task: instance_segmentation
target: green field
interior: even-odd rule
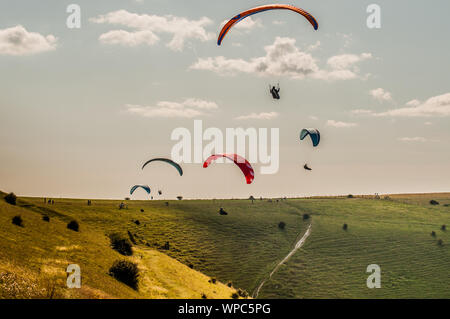
[[[44,213],[63,223],[73,218],[79,220],[82,230],[80,234],[87,232],[102,242],[103,248],[108,246],[106,234],[114,232],[132,233],[137,241],[137,248],[148,252],[159,251],[208,276],[215,277],[222,282],[232,281],[235,287],[243,288],[251,294],[258,285],[293,247],[312,222],[311,233],[304,246],[267,281],[260,291],[259,298],[450,298],[450,232],[441,230],[443,224],[450,225],[450,207],[444,205],[450,203],[450,194],[424,194],[419,195],[391,195],[389,200],[368,198],[324,198],[273,200],[257,200],[253,203],[248,200],[194,200],[170,201],[168,206],[162,201],[126,201],[128,209],[118,210],[119,201],[94,200],[91,206],[86,206],[86,200],[56,199],[54,205],[45,204],[41,198],[24,198],[20,200],[21,209],[31,215],[40,216]],[[382,274],[382,289],[367,289],[366,284],[368,264],[379,264]],[[104,256],[97,256],[93,246],[92,254],[84,257],[94,271],[105,272],[99,265],[95,271],[96,259],[105,260]],[[77,245],[86,247],[92,244],[84,240],[83,244],[79,244],[80,237],[64,239],[64,246]],[[11,262],[11,256],[3,250],[8,248],[0,246],[0,261],[4,263]],[[17,230],[8,226],[2,236],[16,236]],[[132,297],[152,297],[133,293],[126,295],[110,292],[113,296]],[[229,214],[225,217],[218,214],[219,207],[223,207]],[[441,205],[432,206],[428,203],[430,199],[437,199]],[[12,254],[19,261],[27,257],[22,254]],[[107,291],[106,283],[92,283],[101,286],[103,291]],[[282,221],[286,223],[285,230],[279,229],[278,224]],[[44,238],[50,235],[44,231],[39,234]],[[305,213],[312,217],[307,220],[302,220]],[[164,249],[165,242],[170,243],[170,249]],[[103,249],[97,249],[99,254],[107,254]],[[348,230],[343,230],[343,223],[348,224]],[[151,264],[151,257],[143,258]],[[440,238],[444,245],[437,245]],[[432,231],[436,232],[436,237],[431,236]]]

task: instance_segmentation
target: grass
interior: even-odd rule
[[[213,286],[208,282],[210,278],[153,249],[144,246],[136,247],[133,257],[122,256],[111,248],[108,236],[93,223],[86,222],[88,215],[84,213],[85,207],[76,202],[71,204],[78,206],[78,214],[72,216],[66,215],[63,208],[49,205],[42,210],[35,207],[41,204],[36,199],[31,202],[19,199],[16,207],[0,200],[0,298],[200,298],[203,293],[209,298],[230,298],[235,290],[220,283]],[[112,278],[107,272],[115,260],[126,258],[138,264],[142,276],[138,292]],[[82,289],[66,289],[66,269],[69,264],[80,264],[82,279]],[[80,221],[80,233],[67,229],[67,222],[75,218]],[[21,215],[24,222],[24,227],[17,227],[10,222],[14,215]],[[42,211],[53,217],[49,222],[42,221]]]
[[[196,200],[170,201],[167,207],[163,201],[127,201],[128,209],[118,210],[119,201],[96,200],[88,207],[85,200],[59,199],[52,205],[44,204],[41,198],[18,198],[17,208],[0,202],[0,262],[8,263],[13,259],[38,273],[47,265],[55,265],[55,260],[63,265],[76,260],[86,271],[83,283],[103,293],[103,297],[198,298],[205,294],[207,298],[218,297],[230,298],[235,289],[207,282],[213,277],[222,282],[233,281],[233,287],[244,289],[251,293],[273,268],[292,248],[298,238],[302,236],[308,225],[312,222],[312,231],[304,246],[265,283],[258,296],[263,298],[450,298],[448,283],[450,279],[450,232],[440,230],[441,225],[450,223],[450,208],[442,205],[450,202],[450,194],[421,194],[417,195],[390,195],[390,200],[376,200],[369,196],[293,199],[278,202],[239,200]],[[127,258],[138,263],[143,274],[137,293],[105,275],[115,259]],[[120,233],[128,236],[128,231],[136,242],[133,257],[125,257],[110,249],[107,234]],[[381,289],[368,289],[366,267],[371,264],[380,264],[382,274]],[[80,233],[67,230],[66,225],[73,218],[80,223]],[[11,218],[20,213],[26,226],[13,228]],[[230,214],[222,217],[217,211],[221,206]],[[49,224],[41,220],[43,214],[52,217]],[[436,199],[441,205],[429,206],[430,199]],[[287,224],[284,230],[277,228],[281,220]],[[166,241],[170,243],[170,250],[164,249]],[[443,240],[443,247],[436,244],[439,239]],[[3,253],[13,251],[14,258]],[[23,246],[28,246],[22,251],[14,251]],[[311,218],[304,220],[303,214],[308,214]],[[436,238],[430,235],[432,231],[436,231]],[[342,228],[344,224],[348,225],[346,232]]]

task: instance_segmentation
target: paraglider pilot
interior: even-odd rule
[[[274,86],[271,87],[270,92],[272,95],[273,99],[277,99],[278,100],[280,99],[280,95],[279,94],[280,90],[279,83],[277,88]]]

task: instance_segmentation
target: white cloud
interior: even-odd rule
[[[398,138],[399,141],[406,142],[426,142],[427,140],[426,138],[422,137],[401,137],[403,138]]]
[[[377,112],[370,110],[366,110],[362,109],[354,110],[350,113],[357,115],[368,115],[376,117],[445,117],[450,116],[450,92],[445,94],[436,96],[430,98],[424,102],[420,102],[419,100],[413,100],[406,103],[405,107],[401,108],[393,109],[382,112]]]
[[[259,19],[252,19],[252,17],[247,17],[234,25],[233,29],[243,31],[250,31],[256,28],[262,27],[262,21]],[[223,28],[224,25],[230,20],[226,20],[222,22],[220,27]]]
[[[207,41],[213,38],[214,34],[206,32],[205,26],[212,24],[212,20],[204,16],[198,20],[190,20],[186,18],[169,15],[162,16],[131,13],[125,10],[119,10],[102,15],[89,19],[95,23],[123,26],[131,29],[133,31],[120,30],[113,30],[100,35],[99,39],[102,43],[109,44],[120,44],[126,46],[134,46],[142,44],[153,45],[157,43],[160,39],[158,34],[167,34],[172,35],[172,40],[166,45],[171,49],[177,51],[181,51],[184,47],[186,41],[194,39],[201,41]]]
[[[190,98],[180,102],[160,101],[154,106],[146,106],[126,104],[127,112],[151,118],[173,118],[177,117],[184,118],[190,118],[207,115],[213,110],[218,108],[218,105],[214,102]]]
[[[15,56],[30,55],[48,51],[55,50],[57,40],[55,36],[51,35],[46,36],[33,32],[28,32],[22,25],[17,25],[17,26],[5,29],[0,29],[0,55],[10,55]]]
[[[348,128],[357,126],[357,124],[355,123],[348,122],[344,122],[332,120],[328,120],[326,124],[328,126],[329,126],[337,128]]]
[[[417,100],[415,100],[408,102],[406,107],[395,109],[390,110],[383,112],[377,113],[373,113],[374,116],[387,117],[443,117],[450,116],[450,92],[445,94],[429,98],[428,100],[422,103]]]
[[[376,100],[380,102],[388,101],[392,101],[392,97],[390,92],[386,91],[382,88],[378,88],[370,91],[369,94]]]
[[[309,119],[314,120],[318,120],[318,117],[313,115],[311,115],[310,114]]]
[[[284,25],[287,23],[284,21],[278,20],[274,20],[272,23],[275,25]]]
[[[235,75],[239,73],[243,73],[256,74],[260,76],[285,76],[297,79],[301,79],[308,77],[325,80],[344,80],[358,78],[359,69],[355,65],[364,60],[371,58],[371,54],[365,53],[358,55],[341,55],[333,57],[328,60],[328,69],[322,69],[318,66],[317,61],[311,54],[300,50],[295,44],[297,40],[290,38],[285,38],[277,37],[273,44],[265,47],[266,56],[253,58],[249,60],[239,59],[228,59],[222,56],[205,58],[200,58],[190,69],[212,71],[222,75]]]
[[[234,118],[237,120],[255,119],[260,120],[269,120],[278,117],[279,113],[275,112],[264,112],[260,113],[253,113],[246,115],[241,116]]]
[[[308,45],[307,51],[311,51],[315,50],[320,47],[321,43],[322,42],[318,41],[317,42],[309,46]]]
[[[373,111],[365,109],[356,109],[351,111],[351,114],[356,115],[372,115],[373,113]]]

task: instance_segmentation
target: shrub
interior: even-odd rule
[[[347,198],[353,198],[355,197],[351,194],[347,195]]]
[[[446,225],[442,225],[441,228],[442,231],[446,231]]]
[[[248,292],[240,288],[238,290],[238,295],[243,298],[248,298],[249,295]]]
[[[135,220],[134,222],[136,225],[140,225],[140,221],[139,220]]]
[[[183,198],[183,196],[178,196],[176,197],[178,200],[182,200]]]
[[[75,220],[70,221],[67,225],[67,228],[74,231],[78,232],[79,230],[79,223]]]
[[[20,215],[16,215],[18,216],[14,216],[12,219],[12,223],[15,225],[22,227],[24,227],[23,222],[23,221]]]
[[[436,235],[435,231],[432,231],[431,234],[432,237],[436,237]]]
[[[133,235],[130,231],[127,231],[127,233],[131,242],[135,245],[136,245],[136,241]]]
[[[284,230],[286,226],[286,223],[282,221],[278,224],[279,229],[280,229]]]
[[[125,201],[129,201],[130,199],[130,197],[125,197],[124,199]]]
[[[231,288],[233,285],[231,281],[228,281],[227,284],[227,286]]]
[[[109,274],[119,281],[123,283],[136,290],[138,289],[138,285],[139,271],[137,264],[124,260],[116,260],[113,264],[109,270]]]
[[[232,292],[231,298],[234,299],[239,299],[239,297],[238,293],[234,292],[233,294]]]
[[[170,243],[168,242],[167,241],[163,247],[164,250],[170,250]]]
[[[217,279],[213,277],[214,278],[212,278],[207,282],[211,283],[216,284],[217,280]]]
[[[12,205],[16,205],[17,196],[13,193],[8,193],[10,194],[7,194],[4,198],[6,202]]]
[[[202,293],[201,296],[202,299],[207,299],[207,298],[206,294]]]
[[[304,215],[303,213],[303,220],[308,220],[310,217],[310,215],[305,213]]]
[[[125,256],[131,256],[133,253],[132,249],[132,245],[129,239],[124,237],[117,233],[114,233],[109,236],[112,248],[121,254]]]
[[[192,269],[194,268],[194,265],[191,263],[190,264],[189,262],[188,267]]]
[[[346,230],[348,229],[348,225],[346,224],[343,225],[343,230],[347,231]]]
[[[388,196],[384,196],[384,200],[390,200],[392,199]]]
[[[438,204],[440,203],[435,200],[430,200],[430,204],[433,205],[440,205]]]
[[[140,213],[141,211],[143,214],[144,210],[145,209],[140,209]]]
[[[439,246],[443,246],[443,240],[441,239],[440,238],[437,242],[437,243]]]
[[[50,220],[49,216],[45,215],[42,217],[42,219],[43,221],[50,222]]]

